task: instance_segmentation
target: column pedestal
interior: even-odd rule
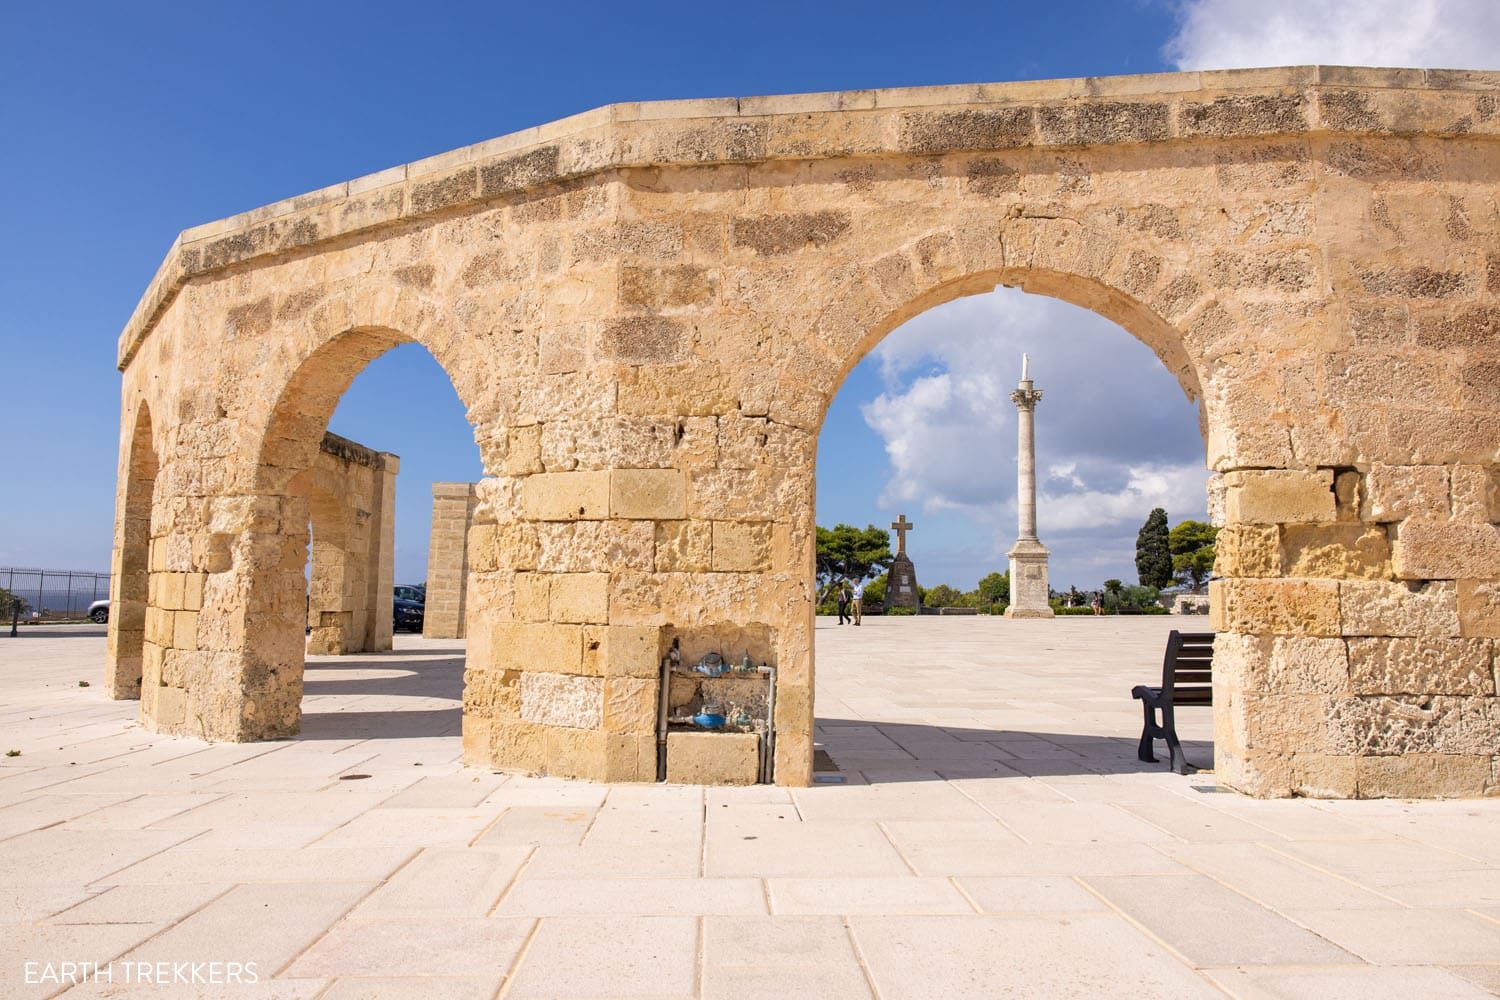
[[[1048,602],[1049,592],[1048,567],[1049,551],[1040,541],[1023,539],[1016,542],[1009,552],[1010,588],[1010,603],[1004,614],[1008,618],[1054,618],[1054,613]]]

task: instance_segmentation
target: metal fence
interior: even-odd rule
[[[109,597],[110,573],[0,567],[0,587],[22,600],[21,619],[52,621],[86,618],[91,603]],[[7,625],[11,615],[7,612],[4,617]]]

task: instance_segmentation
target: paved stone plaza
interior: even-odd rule
[[[24,985],[25,961],[255,961],[261,982],[220,995],[267,997],[977,997],[1000,996],[1479,997],[1500,989],[1500,801],[1258,801],[1216,791],[1211,773],[1182,778],[1133,757],[1141,717],[1128,689],[1157,675],[1166,629],[1201,619],[868,619],[861,629],[817,622],[819,736],[846,782],[803,789],[606,785],[511,777],[460,767],[461,644],[397,636],[394,654],[309,660],[302,736],[294,741],[217,745],[148,733],[135,722],[136,702],[108,701],[101,684],[104,636],[53,631],[0,642],[0,749],[22,751],[0,765],[0,996],[47,996],[57,987]],[[1184,712],[1189,760],[1210,761],[1208,711]],[[117,984],[68,995],[201,995]]]

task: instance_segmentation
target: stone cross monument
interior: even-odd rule
[[[919,608],[920,602],[914,566],[906,552],[906,533],[916,526],[902,514],[890,526],[897,533],[898,551],[890,567],[887,584],[885,607],[900,607]]]
[[[1013,618],[1050,618],[1055,615],[1049,605],[1048,561],[1049,551],[1037,537],[1034,426],[1034,411],[1043,393],[1035,388],[1029,373],[1029,357],[1024,353],[1021,379],[1011,397],[1018,410],[1018,538],[1008,554],[1010,573],[1010,603],[1004,615]]]

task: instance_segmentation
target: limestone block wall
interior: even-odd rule
[[[311,523],[311,572],[308,591],[307,653],[339,655],[392,649],[392,624],[395,478],[399,471],[399,457],[378,452],[331,433],[325,434],[315,461],[309,506]]]
[[[423,636],[427,638],[463,638],[466,634],[465,622],[468,572],[467,544],[468,532],[479,500],[475,483],[433,483],[433,502],[423,626]]]
[[[898,324],[935,304],[1007,284],[1095,309],[1151,348],[1200,407],[1206,462],[1220,477],[1225,541],[1213,601],[1223,660],[1214,710],[1219,780],[1256,795],[1484,794],[1495,787],[1500,708],[1495,689],[1500,524],[1490,498],[1500,457],[1500,104],[1500,76],[1485,72],[1296,68],[615,106],[336,186],[187,232],[179,239],[120,340],[127,415],[148,403],[160,469],[153,485],[151,566],[202,582],[201,610],[152,601],[145,620],[173,694],[142,709],[148,726],[252,740],[296,731],[299,701],[309,473],[337,398],[367,361],[405,340],[424,344],[449,374],[474,426],[484,467],[469,537],[464,752],[484,765],[606,780],[652,780],[656,670],[668,636],[686,630],[763,629],[778,667],[776,780],[811,780],[813,508],[817,432],[846,374]]]
[[[1214,742],[1220,766],[1233,781],[1326,796],[1463,795],[1491,787],[1500,726],[1495,657],[1500,589],[1491,581],[1496,563],[1495,524],[1500,521],[1500,469],[1492,465],[1425,466],[1372,464],[1367,472],[1348,469],[1238,471],[1226,476],[1228,527],[1220,534],[1218,570],[1227,578],[1211,583],[1211,620],[1224,634],[1216,645],[1216,661],[1232,711],[1219,713]]]

